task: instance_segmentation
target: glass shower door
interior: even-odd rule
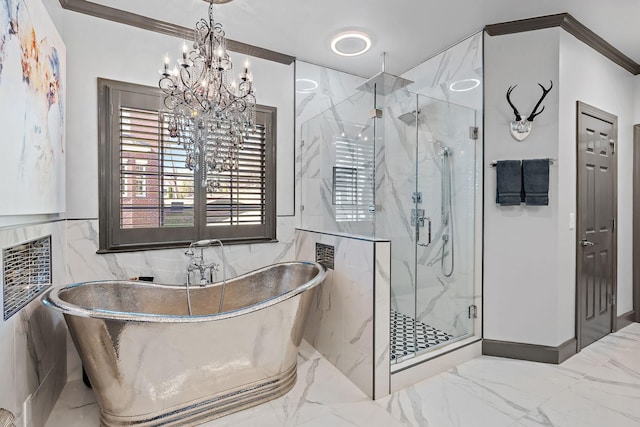
[[[443,346],[474,333],[473,305],[474,297],[474,262],[476,202],[477,187],[476,142],[471,133],[476,124],[475,110],[407,92],[396,92],[385,99],[385,120],[376,125],[376,132],[384,135],[384,158],[381,163],[378,187],[378,194],[384,207],[376,219],[377,231],[392,241],[391,290],[391,364],[397,364],[410,360],[420,354]]]
[[[417,160],[416,177],[417,194],[421,194],[421,203],[417,203],[424,221],[416,224],[416,235],[420,236],[415,247],[415,270],[416,284],[415,307],[415,348],[416,354],[474,334],[474,270],[476,179],[476,141],[473,137],[476,120],[475,110],[434,99],[418,95],[419,112],[418,116],[416,156]]]

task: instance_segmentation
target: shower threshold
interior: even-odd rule
[[[391,310],[390,341],[390,363],[395,364],[414,357],[416,354],[442,346],[449,343],[454,340],[454,336],[433,327],[394,310]]]

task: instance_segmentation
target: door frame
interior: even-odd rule
[[[613,273],[611,290],[612,294],[611,311],[611,332],[617,330],[617,281],[618,269],[617,265],[618,223],[618,151],[618,118],[614,115],[580,101],[576,101],[576,158],[576,215],[577,219],[575,244],[576,264],[575,282],[576,294],[575,308],[576,316],[576,351],[580,352],[582,348],[582,328],[583,308],[581,303],[583,294],[578,278],[582,269],[582,262],[581,249],[579,242],[582,237],[577,233],[582,229],[579,200],[580,190],[580,170],[577,165],[580,158],[580,131],[582,123],[582,114],[586,114],[613,124],[614,153],[612,157],[614,175],[612,201],[612,214],[615,220],[615,226],[612,232],[612,257]]]
[[[640,124],[634,125],[633,166],[633,243],[632,260],[640,256]],[[633,302],[634,318],[635,322],[640,322],[640,265],[633,261]]]

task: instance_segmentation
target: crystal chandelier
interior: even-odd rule
[[[220,174],[238,168],[238,157],[246,134],[255,124],[255,113],[256,101],[247,62],[237,82],[229,77],[233,67],[226,48],[225,33],[220,23],[213,21],[213,3],[225,3],[230,0],[210,0],[207,20],[203,18],[196,23],[192,50],[185,44],[176,68],[169,70],[169,58],[165,57],[164,68],[158,85],[165,95],[163,116],[170,136],[175,139],[186,149],[186,167],[194,172],[202,169],[202,186],[210,192],[218,190]]]

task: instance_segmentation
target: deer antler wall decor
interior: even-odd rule
[[[538,83],[543,92],[540,98],[529,116],[525,118],[522,117],[518,110],[510,100],[510,95],[517,86],[518,85],[510,86],[507,92],[506,97],[509,104],[512,108],[516,118],[510,123],[510,130],[513,137],[519,141],[523,140],[530,134],[533,121],[537,116],[543,112],[545,108],[544,105],[538,112],[538,109],[542,102],[553,87],[553,83],[551,80],[548,90],[542,84]]]

